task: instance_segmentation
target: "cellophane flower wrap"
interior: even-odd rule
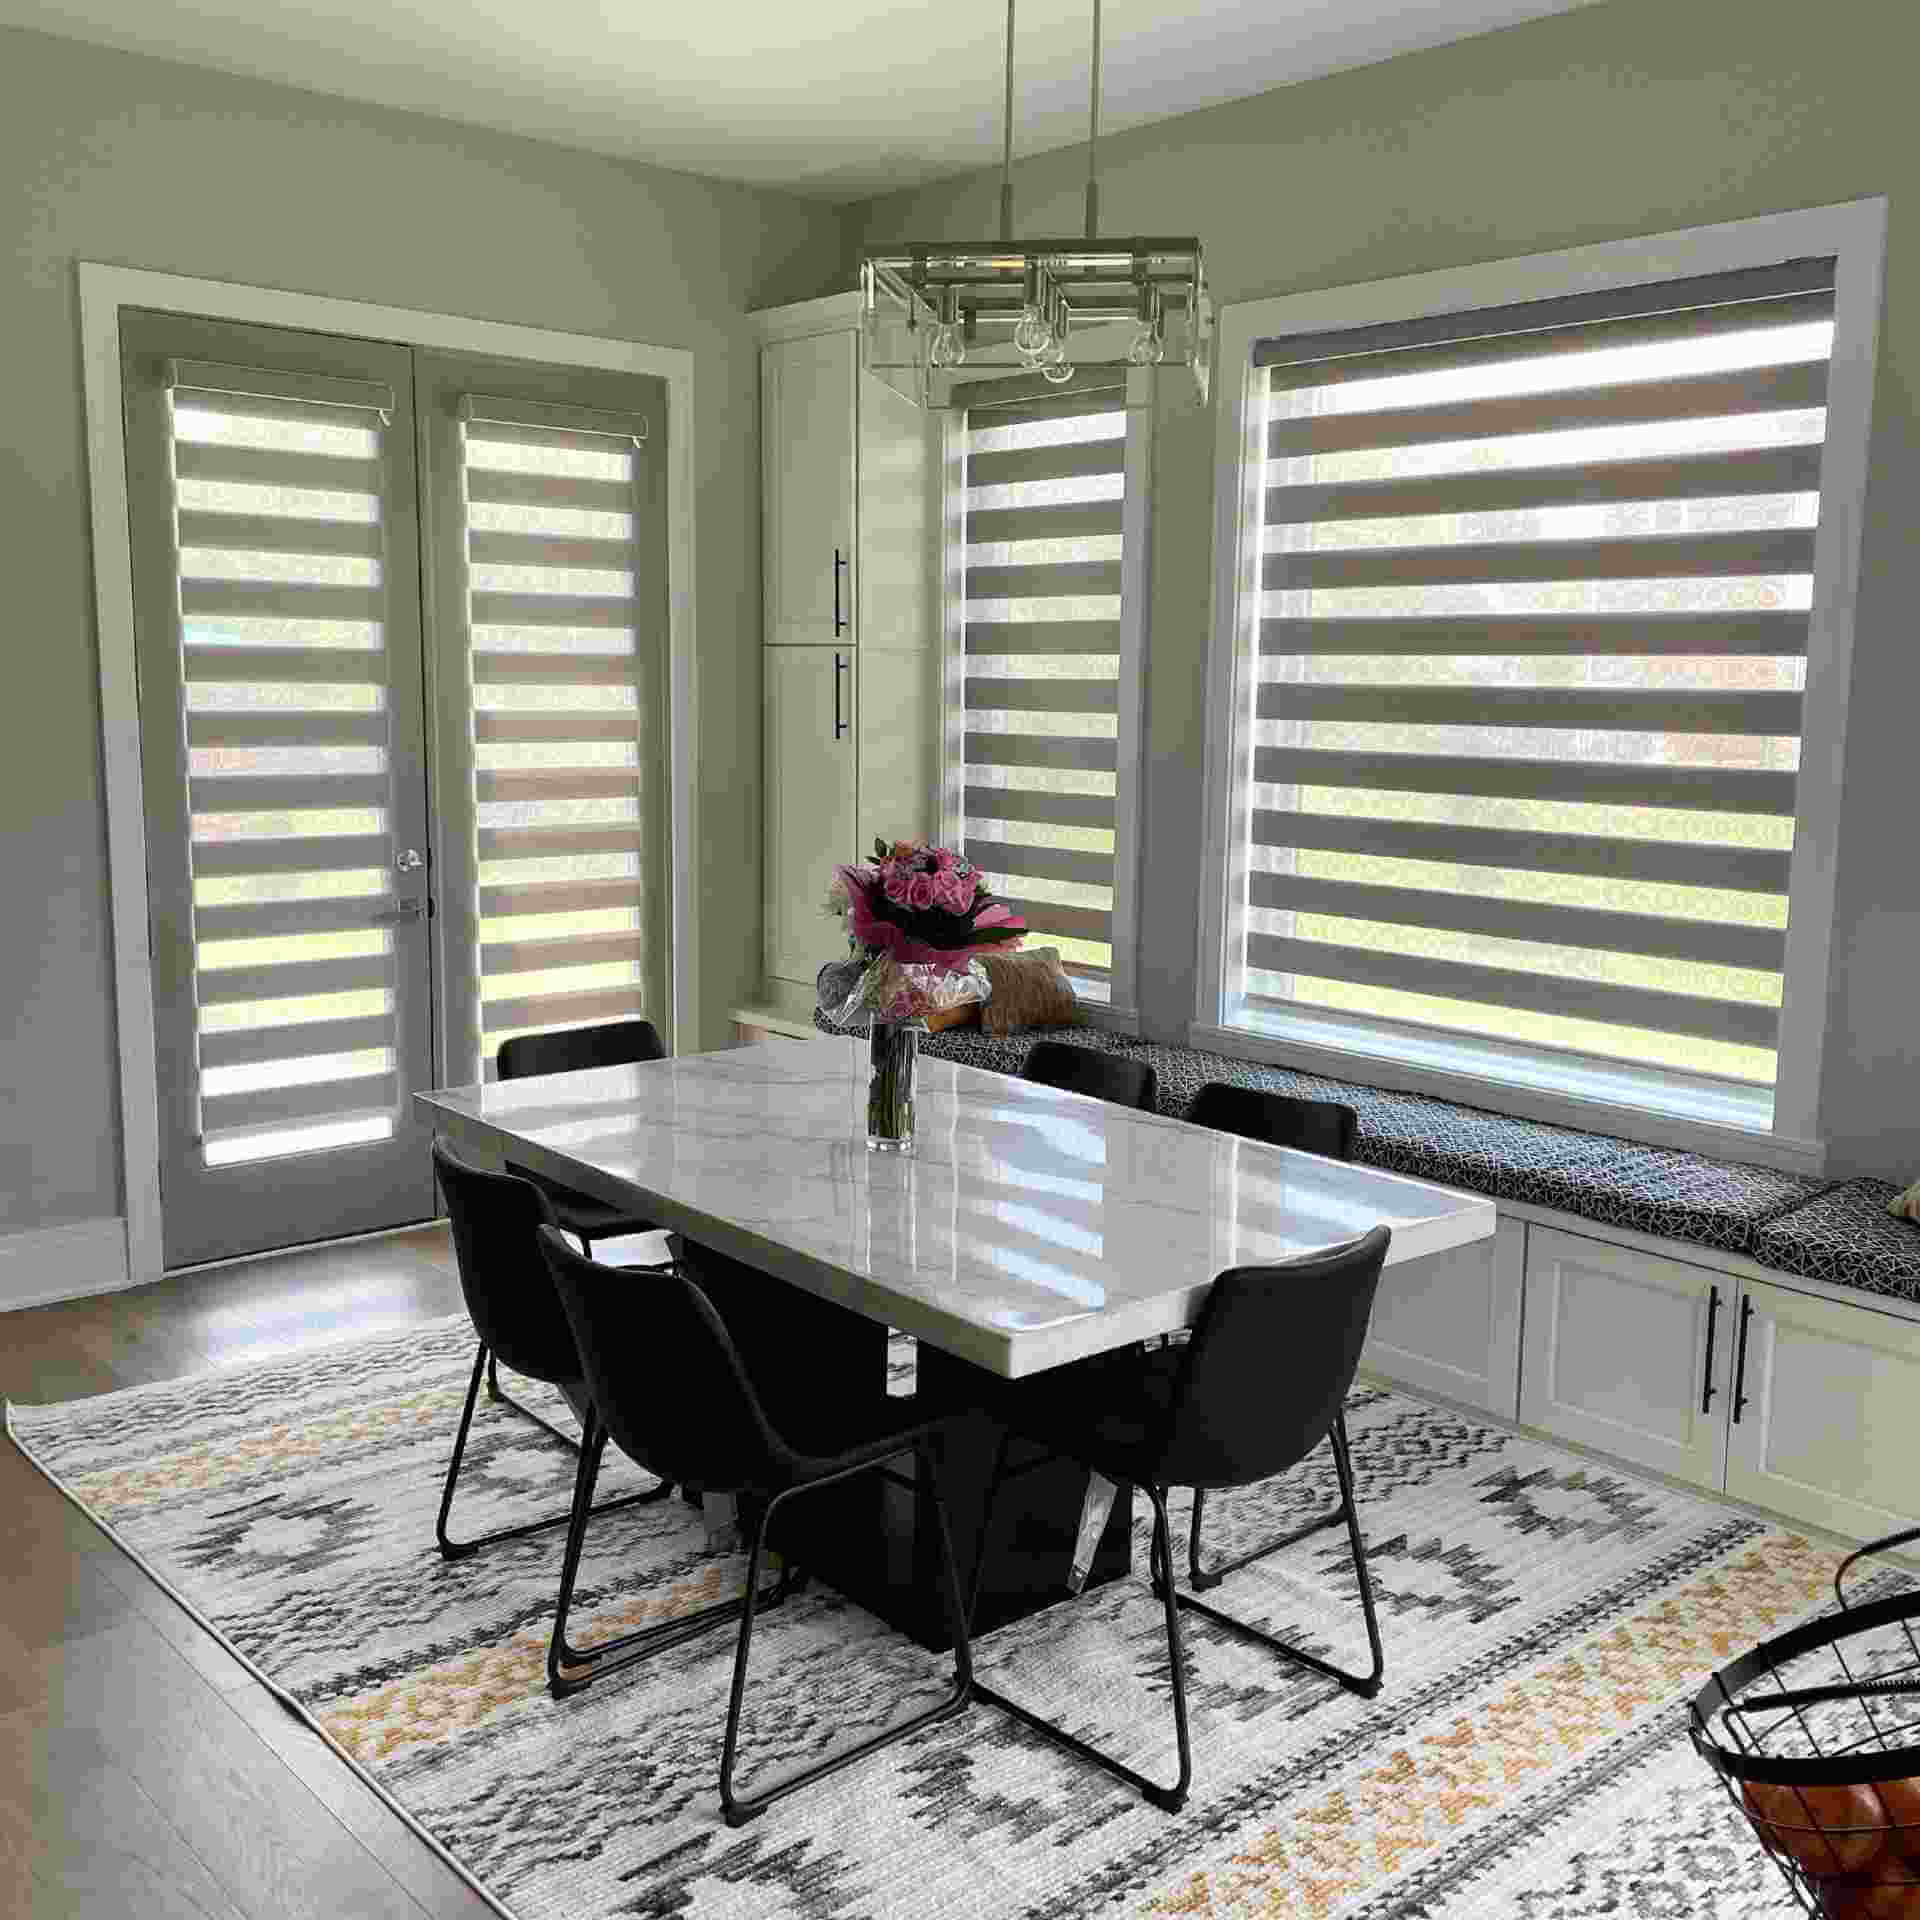
[[[1016,947],[1026,930],[1024,920],[989,892],[978,871],[953,849],[916,842],[876,840],[874,861],[838,868],[825,909],[843,922],[849,938],[849,959],[824,966],[816,983],[820,1009],[837,1025],[858,1028],[873,1020],[908,1021],[990,997],[989,981],[975,956],[982,947]]]

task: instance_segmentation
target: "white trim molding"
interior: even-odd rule
[[[105,1218],[0,1235],[0,1312],[118,1291],[138,1283],[130,1272],[127,1223],[121,1218]]]
[[[1258,613],[1261,381],[1252,364],[1254,342],[1265,337],[1336,332],[1828,256],[1835,258],[1835,306],[1790,895],[1791,909],[1771,1125],[1741,1120],[1732,1088],[1698,1098],[1676,1083],[1669,1112],[1650,1112],[1644,1100],[1609,1101],[1592,1074],[1574,1095],[1530,1091],[1484,1071],[1459,1073],[1437,1064],[1391,1066],[1362,1052],[1286,1042],[1285,1058],[1351,1079],[1400,1086],[1640,1138],[1817,1171],[1822,1159],[1818,1099],[1831,976],[1837,832],[1887,215],[1885,198],[1871,198],[1658,235],[1354,285],[1232,303],[1219,312],[1215,515],[1207,696],[1205,830],[1194,1041],[1259,1058],[1277,1056],[1276,1042],[1222,1024],[1247,910],[1246,829],[1236,771],[1243,761],[1254,677],[1242,673]]]
[[[164,1271],[146,863],[121,383],[120,316],[131,308],[385,340],[396,344],[636,373],[662,379],[668,390],[667,514],[672,895],[671,979],[673,1046],[683,1048],[699,1035],[697,726],[698,700],[695,593],[694,355],[692,351],[83,261],[78,268],[108,823],[125,1220],[120,1284],[142,1284]]]

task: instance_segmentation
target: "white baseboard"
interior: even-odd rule
[[[121,1290],[134,1283],[130,1277],[125,1221],[116,1217],[0,1235],[0,1312]]]

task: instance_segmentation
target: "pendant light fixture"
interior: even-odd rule
[[[1015,0],[1007,0],[1002,176],[997,240],[897,244],[869,249],[862,260],[863,365],[893,387],[924,406],[955,405],[974,379],[1025,372],[1062,387],[1093,378],[1110,384],[1114,368],[1180,365],[1190,368],[1205,397],[1211,309],[1205,287],[1201,246],[1197,237],[1102,239],[1099,233],[1098,149],[1102,69],[1101,0],[1093,0],[1084,236],[1074,239],[1015,239],[1012,173]]]

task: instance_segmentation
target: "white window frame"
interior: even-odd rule
[[[1874,198],[1406,277],[1233,303],[1220,310],[1212,608],[1207,679],[1206,824],[1193,1044],[1286,1063],[1354,1081],[1467,1101],[1516,1114],[1808,1171],[1824,1168],[1817,1107],[1829,1000],[1838,822],[1886,226],[1886,199]],[[1779,1056],[1771,1132],[1757,1129],[1704,1089],[1692,1111],[1648,1108],[1655,1076],[1630,1067],[1581,1073],[1578,1091],[1526,1087],[1499,1076],[1502,1058],[1543,1056],[1495,1041],[1423,1035],[1424,1065],[1391,1056],[1394,1028],[1369,1028],[1349,1014],[1300,1008],[1285,1039],[1224,1026],[1236,799],[1234,785],[1240,670],[1257,622],[1264,375],[1250,363],[1257,339],[1396,323],[1832,255],[1835,259],[1835,317],[1808,655]],[[1678,1076],[1659,1074],[1665,1102]]]
[[[1144,770],[1144,668],[1151,587],[1152,486],[1156,383],[1153,369],[1127,369],[1122,531],[1120,645],[1117,706],[1115,847],[1109,1001],[1080,1000],[1087,1023],[1130,1034],[1139,1033],[1137,924],[1141,857],[1140,800]],[[940,841],[958,847],[964,838],[966,440],[964,411],[956,407],[942,415],[940,551],[939,557],[941,644],[938,787]]]
[[[685,350],[83,261],[78,269],[108,831],[127,1271],[114,1285],[136,1286],[163,1276],[158,1107],[146,876],[146,833],[139,741],[120,348],[121,310],[139,308],[390,341],[405,345],[639,373],[662,378],[668,389],[667,560],[670,843],[673,861],[669,974],[674,1050],[696,1042],[699,1031],[696,897],[697,793],[693,409],[694,353]],[[447,1072],[444,1035],[435,1073]]]

